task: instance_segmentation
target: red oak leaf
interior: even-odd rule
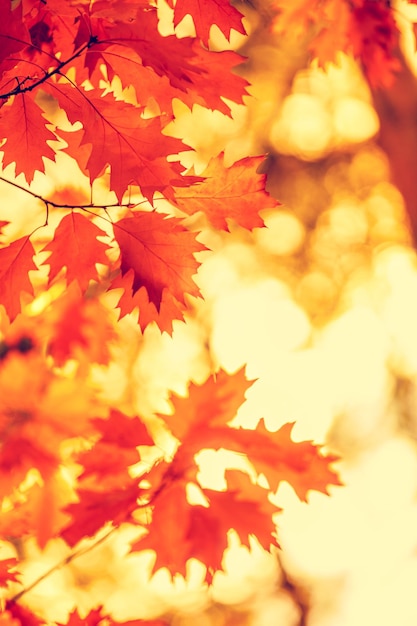
[[[64,514],[62,510],[68,503],[72,496],[72,491],[59,472],[54,472],[41,485],[35,484],[28,489],[20,489],[16,498],[12,497],[13,507],[7,511],[3,511],[0,520],[0,536],[7,537],[9,541],[25,538],[30,536],[36,539],[38,546],[43,548],[50,539],[57,536],[62,528],[68,521],[68,516]]]
[[[141,116],[141,110],[133,105],[116,99],[112,93],[104,95],[97,89],[86,91],[81,88],[59,83],[49,85],[48,90],[57,100],[66,113],[71,123],[82,122],[83,128],[71,134],[77,135],[80,147],[88,144],[89,152],[86,168],[92,181],[102,174],[107,166],[110,165],[110,186],[120,201],[130,184],[135,184],[139,186],[143,195],[151,202],[155,192],[159,191],[168,198],[172,196],[172,185],[182,186],[189,183],[181,174],[184,169],[178,162],[167,161],[167,156],[175,154],[184,149],[184,144],[179,140],[162,134],[164,120],[160,117],[145,119]],[[78,156],[77,141],[72,141],[66,151],[77,160]]]
[[[129,484],[121,488],[109,489],[104,485],[101,491],[82,489],[78,489],[79,502],[70,504],[65,508],[65,512],[71,515],[72,521],[61,531],[60,535],[71,547],[87,536],[92,536],[108,522],[111,522],[114,527],[133,520],[132,514],[138,505],[137,501],[142,492],[136,481],[131,480]]]
[[[245,368],[243,367],[233,374],[229,374],[225,371],[221,370],[210,377],[201,385],[193,383],[189,385],[187,398],[181,397],[171,393],[170,401],[173,407],[172,415],[159,415],[167,424],[173,435],[182,442],[191,437],[203,428],[211,429],[226,426],[236,415],[238,409],[245,400],[245,393],[254,381],[247,381],[245,374]]]
[[[29,271],[37,269],[33,259],[35,251],[28,237],[23,237],[0,249],[0,302],[5,308],[10,318],[14,319],[21,309],[20,300],[21,292],[25,291],[33,294],[33,288],[29,278]]]
[[[46,322],[47,346],[48,353],[52,355],[57,365],[62,365],[71,358],[81,362],[85,360],[102,364],[108,363],[110,356],[110,345],[116,336],[114,328],[110,318],[109,312],[98,299],[83,297],[77,282],[73,282],[46,312],[44,318]]]
[[[185,576],[187,561],[190,557],[190,543],[187,536],[189,527],[189,517],[192,506],[188,502],[186,494],[186,483],[180,480],[171,483],[158,494],[152,514],[152,519],[148,527],[148,534],[132,545],[132,551],[153,550],[156,554],[154,569],[165,567],[172,573],[178,573]]]
[[[78,282],[82,290],[86,290],[91,279],[98,280],[98,275],[96,267],[97,263],[108,264],[108,260],[105,251],[110,247],[96,238],[107,234],[83,215],[77,212],[73,211],[63,217],[56,229],[52,241],[44,247],[43,251],[49,252],[50,256],[45,263],[50,266],[49,277],[49,284],[65,266],[68,284],[74,280]]]
[[[275,491],[282,480],[287,481],[293,488],[301,500],[305,500],[309,490],[313,490],[328,493],[328,485],[342,485],[335,470],[331,468],[331,463],[337,461],[339,457],[332,455],[324,456],[320,451],[321,446],[316,445],[309,441],[294,442],[291,438],[291,432],[295,423],[284,424],[278,431],[270,432],[265,427],[262,419],[255,430],[237,429],[235,446],[228,441],[229,448],[246,454],[258,473],[263,473],[268,480],[271,489]]]
[[[370,84],[375,87],[379,85],[390,86],[393,80],[395,71],[400,69],[400,61],[394,56],[394,52],[398,46],[400,33],[393,15],[393,10],[389,3],[377,2],[369,2],[369,0],[355,0],[352,10],[350,26],[348,34],[349,40],[349,48],[354,56],[359,59]]]
[[[228,545],[228,531],[234,529],[240,538],[242,545],[250,546],[249,538],[254,535],[265,549],[270,550],[271,545],[276,545],[275,525],[271,516],[279,510],[267,500],[268,491],[251,483],[248,477],[241,472],[229,471],[227,476],[231,489],[223,492],[202,488],[202,494],[207,501],[207,506],[192,504],[188,501],[186,491],[187,481],[179,478],[166,482],[155,498],[151,522],[148,526],[148,534],[133,545],[132,550],[137,551],[151,549],[156,553],[154,568],[166,567],[172,574],[179,573],[185,577],[187,561],[192,558],[199,560],[207,566],[206,581],[211,582],[213,573],[221,568],[224,552]]]
[[[93,420],[93,424],[101,436],[91,450],[86,451],[78,455],[77,462],[84,466],[80,479],[83,485],[91,481],[92,485],[98,482],[105,482],[106,488],[110,489],[121,486],[130,481],[129,467],[139,462],[140,457],[136,447],[141,446],[152,446],[154,443],[142,421],[137,418],[130,418],[114,408],[107,419],[99,419]]]
[[[228,471],[229,490],[223,492],[207,489],[202,490],[208,501],[208,507],[196,505],[191,508],[188,533],[187,537],[190,542],[190,557],[196,558],[207,566],[206,581],[211,582],[212,574],[221,568],[224,551],[228,544],[228,531],[232,529],[236,532],[242,544],[250,548],[250,537],[256,537],[259,543],[265,550],[270,551],[272,545],[277,546],[275,535],[276,529],[272,516],[279,510],[267,500],[267,491],[252,484],[248,476],[240,472]],[[239,491],[232,490],[233,477],[239,474],[235,484],[239,484]]]
[[[193,82],[194,76],[203,70],[197,65],[191,65],[190,60],[194,55],[193,46],[194,40],[188,37],[180,39],[173,35],[162,36],[158,29],[158,17],[155,7],[139,11],[135,19],[127,23],[119,21],[100,23],[99,27],[103,32],[104,45],[99,43],[87,54],[86,62],[90,71],[98,63],[105,63],[111,80],[114,74],[112,55],[116,55],[126,60],[131,59],[137,64],[137,59],[145,68],[151,68],[159,77],[167,77],[171,85],[181,90],[185,90],[189,83]],[[128,76],[125,69],[122,73],[122,84],[134,82],[134,75]],[[108,44],[117,47],[107,52]],[[130,71],[132,66],[128,64]],[[138,91],[140,95],[140,85]]]
[[[91,610],[83,619],[80,615],[76,609],[69,614],[67,622],[66,621],[65,625],[59,622],[59,626],[98,626],[102,621],[108,624],[108,618],[102,611],[103,607],[101,606],[96,609]]]
[[[244,57],[232,51],[210,51],[202,48],[197,40],[191,40],[191,45],[187,76],[181,80],[170,80],[167,74],[159,75],[152,67],[143,65],[140,60],[130,49],[118,44],[103,44],[98,48],[102,49],[101,55],[108,69],[109,76],[116,75],[121,81],[124,87],[131,85],[135,87],[137,101],[142,105],[152,104],[154,106],[156,102],[161,112],[172,115],[172,105],[175,98],[179,99],[191,109],[196,104],[215,110],[231,116],[231,108],[228,101],[242,103],[248,83],[244,78],[234,73],[233,69],[244,62]],[[217,84],[217,89],[213,91],[212,84]],[[101,71],[97,70],[97,77],[101,77]],[[163,49],[165,37],[161,43]]]
[[[83,619],[76,610],[71,613],[70,614],[66,623],[64,624],[59,623],[59,626],[168,626],[163,620],[141,620],[141,619],[124,622],[115,622],[110,616],[103,612],[103,607],[100,606],[96,609],[91,610]]]
[[[11,163],[16,163],[16,175],[24,173],[26,180],[30,183],[33,179],[35,171],[44,172],[44,158],[54,159],[55,153],[46,141],[56,140],[55,135],[46,128],[46,121],[41,108],[34,101],[34,95],[27,91],[16,96],[0,108],[0,140],[7,139],[0,148],[0,152],[3,152],[3,168]],[[12,127],[14,132],[9,132]]]
[[[229,40],[232,28],[242,34],[247,34],[242,22],[243,15],[234,7],[230,4],[230,0],[197,0],[168,0],[168,4],[174,8],[174,26],[178,25],[186,15],[190,15],[193,20],[197,37],[201,39],[206,46],[208,46],[210,32],[212,25],[216,25]]]
[[[46,621],[34,614],[31,610],[24,606],[17,603],[12,600],[7,600],[4,609],[4,613],[12,618],[10,626],[40,626],[46,624]]]
[[[0,495],[9,495],[23,480],[30,469],[36,468],[45,481],[50,477],[61,461],[60,452],[61,444],[66,440],[75,437],[91,435],[92,430],[88,416],[97,414],[92,391],[75,377],[64,379],[57,376],[50,371],[43,355],[34,349],[26,353],[12,352],[0,364],[0,439],[2,443],[0,450]]]
[[[163,331],[172,328],[172,319],[181,319],[181,310],[185,305],[185,293],[198,297],[199,291],[192,278],[198,267],[194,254],[206,248],[196,240],[195,234],[185,229],[178,218],[172,218],[153,212],[145,212],[114,222],[114,230],[115,238],[120,248],[120,261],[121,277],[111,283],[111,288],[124,287],[128,305],[121,297],[122,315],[139,306],[139,319],[142,329],[151,321],[155,320]]]
[[[265,191],[266,175],[257,173],[257,169],[263,161],[263,157],[248,157],[240,160],[229,167],[225,167],[222,153],[211,161],[202,175],[206,180],[191,187],[178,190],[175,196],[175,203],[181,210],[190,215],[201,210],[206,215],[211,225],[217,229],[229,230],[228,220],[233,221],[241,226],[250,230],[256,227],[261,227],[265,224],[258,214],[263,209],[274,208],[280,204]]]
[[[219,111],[227,115],[231,116],[230,104],[226,101],[230,100],[239,104],[243,102],[243,96],[247,93],[246,88],[249,84],[247,80],[232,71],[244,62],[245,58],[233,51],[226,50],[217,52],[205,50],[195,42],[193,48],[196,55],[190,60],[191,64],[201,68],[201,72],[194,77],[191,85],[187,86],[187,92],[188,98],[183,95],[177,96],[191,108],[195,104],[200,104],[208,108]],[[216,83],[216,89],[211,88]]]
[[[8,66],[2,62],[10,56],[15,54],[27,45],[30,41],[26,28],[22,21],[22,9],[21,5],[13,5],[7,0],[0,0],[0,60],[3,70]],[[15,60],[10,62],[14,64]],[[0,70],[0,77],[2,72]]]
[[[18,576],[19,572],[14,571],[18,562],[16,558],[8,558],[6,559],[0,560],[0,587],[6,587],[9,582],[19,582]]]
[[[319,64],[323,65],[328,61],[335,62],[338,52],[342,51],[353,56],[360,61],[368,80],[373,86],[382,85],[389,86],[392,82],[394,73],[400,66],[395,54],[399,39],[399,31],[393,15],[393,8],[389,2],[364,0],[353,0],[349,2],[345,0],[294,0],[290,3],[283,0],[275,0],[274,5],[278,12],[273,27],[279,33],[290,30],[297,35],[314,34],[309,47],[314,57],[318,59]]]
[[[269,481],[271,490],[276,490],[281,481],[285,480],[291,484],[301,500],[305,500],[308,490],[327,492],[328,485],[341,485],[337,474],[331,467],[331,463],[338,458],[332,455],[324,456],[320,453],[320,447],[308,441],[295,443],[290,436],[293,424],[286,424],[277,432],[268,431],[261,420],[256,430],[236,429],[228,425],[235,415],[237,410],[244,400],[244,392],[252,384],[245,379],[243,368],[231,376],[221,370],[216,378],[210,378],[202,385],[190,385],[188,398],[181,398],[172,396],[173,414],[162,416],[173,434],[180,442],[177,453],[178,462],[174,456],[174,461],[184,475],[191,477],[195,474],[194,455],[202,448],[215,449],[222,448],[245,454],[258,473],[263,473]]]

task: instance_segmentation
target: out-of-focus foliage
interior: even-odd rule
[[[101,605],[119,621],[160,616],[177,626],[295,625],[304,619],[309,626],[360,626],[374,622],[382,626],[398,622],[400,612],[407,626],[417,619],[413,598],[416,577],[417,459],[416,451],[417,369],[417,269],[402,196],[391,181],[389,158],[377,144],[379,121],[367,83],[355,63],[345,57],[325,69],[310,65],[308,49],[290,32],[270,32],[268,7],[242,4],[250,39],[232,33],[232,46],[249,57],[241,72],[252,83],[243,105],[231,104],[232,117],[196,106],[191,110],[175,101],[175,119],[168,128],[172,136],[184,138],[197,152],[190,164],[199,175],[221,151],[227,164],[267,150],[269,158],[262,173],[268,175],[268,191],[283,204],[278,210],[261,212],[267,227],[249,232],[237,224],[222,234],[204,223],[203,243],[215,251],[200,267],[196,280],[205,302],[194,301],[185,324],[174,322],[172,338],[151,325],[142,333],[129,316],[122,320],[108,368],[98,362],[89,374],[100,396],[107,402],[144,415],[162,447],[172,445],[156,414],[170,411],[169,391],[184,395],[190,380],[202,383],[214,367],[234,371],[246,364],[248,377],[256,379],[233,424],[253,428],[262,417],[271,431],[295,420],[294,440],[327,441],[330,450],[342,453],[341,474],[345,487],[333,490],[331,498],[315,493],[306,504],[298,501],[290,485],[283,483],[272,500],[285,511],[279,516],[279,560],[253,545],[251,553],[232,536],[222,572],[216,574],[209,593],[197,562],[190,565],[188,583],[161,570],[151,576],[153,561],[150,554],[127,554],[129,545],[138,538],[128,525],[96,547],[56,570],[26,595],[26,603],[52,620],[65,621],[76,604],[84,614]],[[61,540],[51,540],[42,551],[32,542],[15,541],[4,547],[4,557],[25,554],[21,577],[27,585],[70,553]],[[224,464],[246,468],[243,458],[206,450],[199,459],[201,484],[221,484]],[[68,476],[61,476],[57,490],[70,489]],[[213,33],[213,45],[225,46],[222,35]],[[45,306],[41,297],[32,308]]]

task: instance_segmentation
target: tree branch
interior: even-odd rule
[[[29,85],[25,87],[20,83],[13,89],[3,94],[0,94],[0,99],[6,100],[13,96],[31,91],[46,81],[53,76],[60,73],[63,68],[81,55],[81,54],[99,42],[97,36],[91,35],[88,42],[82,46],[70,57],[64,61],[60,61],[56,67],[49,72],[45,72],[44,76]]]

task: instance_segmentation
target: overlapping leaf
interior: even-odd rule
[[[168,197],[172,196],[172,186],[187,184],[186,180],[180,176],[184,168],[177,162],[167,161],[168,156],[184,149],[184,144],[179,140],[162,134],[163,122],[161,117],[145,119],[141,116],[141,110],[130,104],[115,99],[113,94],[104,95],[97,89],[86,91],[82,88],[59,83],[48,88],[68,115],[71,123],[82,122],[83,128],[73,132],[79,139],[79,146],[88,146],[88,158],[86,167],[92,182],[103,173],[106,167],[110,165],[110,187],[116,194],[120,202],[129,185],[134,184],[139,186],[144,196],[151,201],[155,192],[159,191]],[[66,151],[77,160],[77,153],[72,153],[73,146],[69,146]]]
[[[229,231],[229,221],[251,230],[256,227],[262,227],[264,223],[259,214],[262,209],[274,208],[280,204],[265,191],[266,175],[257,173],[257,169],[263,161],[263,157],[247,157],[238,161],[228,168],[224,164],[224,155],[220,154],[217,158],[212,159],[203,173],[204,181],[188,188],[178,189],[175,198],[175,203],[181,210],[190,215],[200,211],[206,215],[210,224],[215,228]]]
[[[160,328],[169,332],[173,319],[181,319],[181,311],[185,306],[185,294],[199,296],[199,291],[192,278],[199,265],[194,255],[206,248],[196,240],[196,236],[181,225],[181,220],[167,217],[155,212],[149,213],[138,213],[133,216],[120,220],[114,224],[115,238],[120,248],[120,266],[121,276],[112,283],[111,288],[123,288],[124,292],[119,303],[122,315],[132,311],[137,306],[139,310],[139,323],[143,329],[151,320],[156,320]]]
[[[280,0],[275,0],[274,5],[277,11],[274,27],[277,32],[282,33],[289,29],[294,33],[310,38],[310,49],[314,58],[322,64],[336,61],[337,54],[341,51],[352,55],[359,60],[370,83],[375,86],[388,85],[392,82],[394,73],[400,67],[395,53],[399,39],[399,31],[394,18],[391,2],[360,0],[349,1],[345,0],[295,0],[290,3]]]
[[[242,34],[246,34],[242,21],[243,16],[235,7],[231,5],[230,0],[210,0],[202,2],[202,0],[169,0],[170,6],[174,8],[174,25],[178,26],[185,16],[190,15],[193,20],[197,36],[208,46],[211,27],[215,24],[227,38],[230,39],[230,33],[232,29]]]
[[[3,167],[12,163],[16,163],[16,175],[24,173],[26,180],[30,183],[33,179],[35,171],[44,171],[44,158],[53,160],[55,153],[47,142],[56,139],[55,135],[46,128],[46,121],[42,110],[34,100],[31,92],[17,95],[0,109],[0,140],[6,140],[0,147],[0,152],[3,152]]]
[[[82,290],[86,289],[91,279],[98,280],[98,275],[96,265],[99,263],[108,264],[108,259],[105,252],[110,247],[96,238],[100,236],[104,237],[106,233],[82,214],[73,211],[63,217],[56,229],[52,241],[44,247],[43,251],[49,252],[50,256],[46,262],[50,266],[49,275],[49,284],[65,266],[66,270],[66,277],[68,284],[76,279]]]
[[[201,385],[190,384],[187,398],[172,396],[173,413],[163,417],[179,443],[171,464],[161,463],[145,477],[151,484],[152,521],[148,526],[148,534],[133,545],[134,550],[153,549],[156,553],[155,568],[166,567],[173,573],[178,572],[185,576],[188,558],[197,558],[207,565],[206,579],[210,582],[215,571],[221,568],[223,553],[228,544],[228,530],[234,529],[243,545],[250,547],[250,537],[255,537],[267,551],[276,543],[274,516],[279,510],[268,500],[268,490],[252,483],[247,475],[236,471],[226,471],[227,491],[208,489],[200,485],[198,479],[198,465],[194,456],[203,449],[229,449],[246,455],[258,473],[266,476],[270,483],[270,489],[275,491],[281,480],[288,480],[301,499],[305,499],[307,492],[312,489],[327,492],[328,486],[340,484],[337,474],[331,466],[336,457],[322,455],[319,447],[307,442],[296,443],[290,439],[292,424],[286,425],[276,433],[267,432],[262,423],[256,430],[236,429],[229,425],[244,400],[246,390],[251,386],[242,369],[231,375],[222,370]],[[191,482],[199,492],[207,505],[191,503],[186,488]]]
[[[20,299],[22,290],[33,295],[33,288],[29,276],[29,272],[37,269],[33,259],[35,251],[28,237],[23,237],[5,246],[0,249],[0,302],[5,308],[10,318],[14,319],[21,309]]]

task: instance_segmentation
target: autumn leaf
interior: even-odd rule
[[[66,277],[68,284],[75,279],[83,291],[87,288],[91,280],[98,280],[98,275],[96,265],[100,263],[107,265],[108,259],[105,252],[110,247],[96,238],[107,234],[90,220],[78,212],[73,211],[65,215],[56,228],[53,239],[42,250],[51,254],[45,263],[50,266],[49,279],[49,285],[63,268],[66,267]]]
[[[220,154],[219,156],[211,160],[207,168],[202,174],[205,180],[188,188],[178,189],[175,195],[175,203],[181,210],[190,215],[200,211],[206,215],[213,228],[225,230],[230,230],[228,220],[250,230],[256,227],[261,227],[265,224],[258,213],[263,209],[274,208],[280,204],[265,191],[266,174],[258,174],[257,170],[263,161],[263,157],[247,157],[238,161],[228,168],[224,164],[224,155]]]
[[[400,61],[393,55],[399,44],[399,31],[394,18],[392,9],[389,3],[375,2],[370,2],[366,0],[356,0],[352,9],[351,20],[349,31],[349,49],[355,57],[359,59],[370,84],[375,87],[379,85],[390,86],[393,81],[395,72],[400,69]]]
[[[29,92],[16,95],[0,109],[0,141],[5,140],[0,147],[0,152],[3,152],[3,168],[12,163],[16,163],[16,175],[24,173],[26,180],[31,184],[35,171],[44,172],[44,158],[54,160],[56,154],[46,141],[56,141],[55,135],[46,128],[47,121],[44,116],[42,110]],[[10,134],[10,128],[15,130]]]
[[[6,68],[8,64],[3,62],[9,57],[16,54],[30,42],[27,30],[22,20],[22,9],[21,5],[12,5],[6,0],[1,0],[0,5],[0,67]],[[0,70],[0,79],[2,74]]]
[[[73,492],[68,483],[59,472],[52,472],[41,485],[36,483],[28,488],[21,488],[8,498],[9,507],[4,509],[0,518],[0,536],[4,537],[13,542],[30,537],[35,539],[40,548],[44,548],[50,539],[58,536],[64,525],[68,523],[68,516],[62,510],[70,501],[73,496]]]
[[[228,533],[232,528],[236,531],[243,545],[250,547],[250,536],[256,536],[259,542],[265,549],[270,550],[271,545],[276,545],[275,528],[272,516],[280,510],[267,500],[268,491],[251,484],[249,478],[241,472],[229,471],[227,475],[233,489],[221,492],[199,487],[203,497],[207,501],[207,505],[191,504],[187,496],[187,481],[179,479],[168,482],[160,489],[155,498],[152,519],[148,527],[148,534],[132,545],[132,551],[152,549],[155,553],[154,570],[165,566],[173,576],[177,572],[185,577],[187,561],[192,558],[197,559],[207,566],[206,580],[210,583],[215,572],[221,569],[224,552],[228,545]]]
[[[50,371],[42,354],[33,351],[26,354],[12,353],[0,364],[0,437],[2,444],[0,451],[0,496],[7,495],[19,485],[31,468],[36,468],[44,479],[48,479],[60,463],[60,445],[64,440],[77,436],[88,436],[92,431],[89,421],[90,416],[94,416],[93,391],[75,379],[62,379]]]
[[[64,624],[58,623],[58,626],[113,626],[117,624],[117,626],[167,626],[166,622],[160,619],[154,620],[143,620],[141,619],[124,622],[115,621],[103,611],[103,607],[101,606],[96,609],[91,610],[83,619],[76,610],[72,611],[69,615],[66,623]]]
[[[234,428],[229,425],[243,401],[245,392],[252,383],[245,379],[244,370],[242,369],[231,375],[221,370],[215,377],[210,378],[202,385],[190,384],[188,398],[170,396],[174,414],[161,416],[180,443],[173,460],[174,468],[177,464],[191,477],[195,472],[194,455],[202,448],[217,449],[222,448],[245,454],[259,474],[263,473],[269,481],[270,489],[275,491],[282,480],[290,482],[300,499],[305,500],[309,489],[327,493],[329,485],[341,485],[340,481],[335,470],[331,468],[331,463],[338,459],[333,455],[322,456],[319,447],[308,441],[294,442],[291,438],[292,424],[285,424],[279,431],[271,432],[266,429],[262,419],[255,430]]]
[[[199,385],[191,382],[188,388],[187,397],[181,397],[171,393],[170,400],[173,410],[171,415],[159,415],[167,424],[171,432],[179,441],[184,442],[203,429],[209,430],[218,427],[226,427],[236,415],[238,409],[245,400],[245,393],[250,388],[254,381],[248,381],[245,375],[245,368],[243,367],[232,374],[228,374],[225,370],[221,370],[207,379],[203,384]]]
[[[186,492],[186,482],[178,480],[170,484],[158,494],[152,514],[152,521],[147,525],[148,534],[137,542],[132,543],[132,551],[155,550],[155,558],[154,569],[165,567],[171,572],[177,573],[186,576],[186,564],[190,556],[190,541],[187,536],[189,527],[189,515],[192,508],[187,499]]]
[[[72,124],[81,121],[84,127],[71,133],[78,137],[80,146],[88,146],[88,158],[86,166],[91,182],[103,174],[106,167],[110,165],[110,189],[114,191],[120,203],[130,184],[134,184],[139,186],[143,195],[151,202],[157,190],[168,198],[172,196],[172,185],[182,186],[189,183],[181,174],[185,168],[176,161],[168,161],[166,157],[184,150],[185,146],[180,140],[163,135],[164,120],[161,116],[147,119],[141,117],[141,109],[131,104],[118,100],[110,93],[105,95],[98,89],[86,91],[80,87],[75,88],[67,84],[49,84],[48,92],[56,98]],[[72,153],[72,148],[78,144],[71,143],[66,150],[73,158],[77,159],[77,152]]]
[[[12,600],[8,600],[5,602],[4,613],[6,616],[11,618],[9,625],[6,621],[5,625],[1,624],[1,626],[43,626],[46,622],[46,621],[34,613],[28,608]]]
[[[230,489],[221,492],[205,488],[203,492],[208,502],[208,506],[197,505],[193,506],[190,512],[190,522],[187,536],[190,542],[190,556],[199,560],[207,566],[206,580],[210,583],[213,575],[217,570],[221,569],[224,552],[228,545],[228,532],[234,529],[242,545],[251,548],[250,538],[256,538],[258,542],[265,550],[270,551],[272,546],[276,546],[276,528],[272,517],[279,510],[267,501],[267,491],[250,483],[250,478],[240,472],[232,472],[242,475],[240,486],[244,486],[244,490],[240,492]],[[256,489],[263,493],[263,498],[253,495]]]
[[[76,359],[80,362],[86,361],[107,364],[110,358],[110,346],[116,338],[116,333],[110,317],[110,313],[98,299],[83,297],[77,283],[73,282],[60,297],[55,300],[45,313],[44,318],[44,332],[47,336],[47,351],[54,359],[56,364],[62,365],[69,359]]]
[[[140,486],[137,478],[133,479],[129,473],[129,467],[140,462],[139,446],[152,446],[154,443],[145,426],[138,418],[130,417],[113,408],[107,418],[91,420],[99,436],[91,449],[80,453],[76,459],[82,467],[76,492],[79,502],[70,504],[64,509],[71,517],[71,521],[60,534],[70,545],[74,545],[85,535],[93,536],[107,521],[117,526],[124,522],[133,521],[132,514],[138,505],[138,499],[147,491]]]
[[[10,318],[14,319],[21,309],[20,300],[21,292],[24,291],[33,294],[33,288],[29,278],[29,271],[38,269],[33,260],[35,251],[28,237],[23,237],[1,248],[0,249],[0,302],[5,308]]]
[[[400,68],[395,53],[399,39],[399,31],[393,15],[393,9],[389,2],[371,2],[367,0],[354,0],[350,3],[345,0],[295,0],[290,3],[279,0],[275,0],[274,5],[277,10],[273,28],[275,32],[282,33],[290,29],[293,34],[310,38],[309,48],[320,65],[336,61],[337,54],[341,51],[351,55],[360,62],[371,85],[376,86],[391,85],[395,72]]]
[[[99,483],[105,480],[106,489],[110,489],[115,486],[119,487],[130,481],[129,467],[139,462],[140,456],[137,447],[142,446],[153,446],[154,442],[142,421],[136,417],[131,418],[116,409],[112,409],[108,418],[93,420],[93,424],[100,436],[92,448],[78,455],[77,462],[84,467],[79,479],[83,485]]]
[[[168,4],[174,8],[174,26],[178,26],[185,16],[190,15],[193,20],[197,37],[201,39],[204,44],[208,47],[211,27],[215,24],[219,29],[229,40],[232,29],[242,34],[247,34],[242,22],[243,15],[234,7],[230,4],[230,0],[205,0],[204,3],[200,0],[168,0]]]
[[[18,576],[20,572],[12,571],[17,569],[16,568],[18,562],[15,557],[0,560],[0,587],[7,587],[9,582],[19,582]]]
[[[178,96],[191,110],[196,103],[213,110],[217,110],[226,115],[232,117],[232,111],[229,101],[239,104],[244,104],[243,96],[247,95],[248,81],[236,72],[237,68],[245,62],[246,58],[232,50],[218,51],[208,51],[194,42],[193,47],[195,54],[190,61],[190,65],[195,65],[202,69],[193,79],[193,83],[187,86],[187,94]],[[211,88],[216,83],[216,89]]]
[[[181,319],[181,312],[185,307],[185,293],[198,297],[199,291],[192,278],[199,265],[194,256],[198,252],[206,248],[196,240],[195,234],[184,228],[178,218],[169,218],[156,212],[148,213],[143,212],[120,220],[114,223],[114,234],[120,249],[120,278],[116,278],[111,285],[111,289],[123,287],[125,291],[119,302],[122,316],[130,312],[137,306],[139,310],[139,321],[142,329],[154,319],[162,330],[170,331],[173,319]]]
[[[235,444],[228,442],[231,450],[244,452],[258,473],[263,473],[268,480],[271,490],[275,491],[279,485],[281,481],[285,480],[291,485],[301,500],[306,500],[308,491],[313,490],[328,493],[328,485],[342,485],[336,472],[331,466],[333,462],[338,460],[338,456],[329,454],[324,456],[318,446],[309,441],[294,442],[290,436],[295,423],[286,423],[277,431],[271,432],[265,428],[263,420],[260,421],[255,431],[242,429],[237,429]]]
[[[142,492],[136,481],[131,479],[130,484],[121,488],[105,489],[99,491],[84,489],[76,491],[80,502],[69,504],[64,511],[71,516],[72,520],[59,534],[71,547],[87,536],[94,536],[108,521],[115,527],[126,522],[133,521],[132,514],[138,505],[137,501]]]

